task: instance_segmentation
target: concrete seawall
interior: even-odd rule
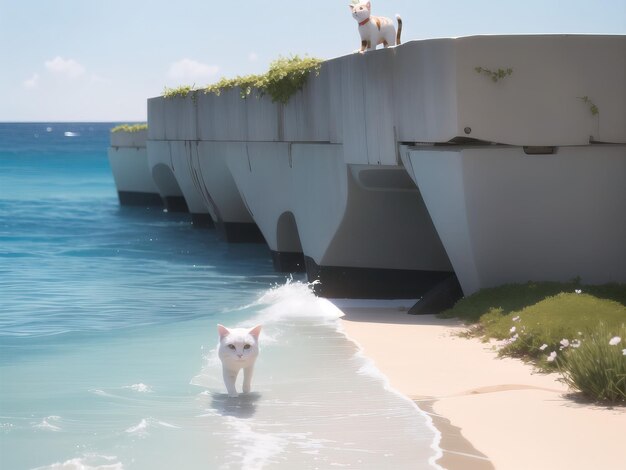
[[[116,186],[119,200],[121,205],[161,206],[162,202],[158,189],[150,172],[146,147],[147,131],[132,132],[121,131],[111,133],[111,146],[108,151],[108,156]]]
[[[499,283],[570,279],[579,275],[584,282],[626,281],[626,68],[626,36],[493,36],[413,41],[399,47],[330,59],[286,105],[272,103],[269,97],[242,99],[236,89],[217,95],[196,92],[184,97],[148,99],[148,158],[151,173],[161,196],[213,221],[229,241],[251,241],[263,238],[271,250],[276,269],[284,271],[306,270],[309,281],[319,280],[318,293],[333,297],[418,298],[455,273],[465,294]]]

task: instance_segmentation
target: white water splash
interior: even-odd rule
[[[336,306],[326,299],[317,297],[312,290],[312,284],[289,280],[283,285],[276,286],[266,292],[256,301],[254,305],[265,307],[250,321],[265,324],[279,323],[283,320],[290,319],[294,320],[301,319],[314,320],[324,324],[334,324],[343,314]]]
[[[35,468],[34,470],[124,470],[123,464],[120,462],[115,462],[118,458],[114,456],[105,456],[93,454],[89,454],[82,457],[70,459],[64,462],[60,462],[45,466]]]
[[[49,416],[44,418],[41,423],[35,424],[33,427],[40,429],[57,432],[61,431],[62,429],[61,427],[51,423],[52,422],[57,422],[61,420],[61,416]]]
[[[138,384],[133,384],[129,386],[124,386],[123,388],[132,390],[139,393],[149,393],[153,392],[151,386],[141,383],[136,383]]]
[[[136,425],[130,427],[124,431],[129,434],[141,437],[145,437],[149,434],[148,430],[152,428],[162,427],[172,429],[180,429],[180,427],[169,423],[151,418],[144,418]]]
[[[227,423],[236,431],[233,435],[233,446],[238,450],[231,455],[241,459],[240,468],[253,470],[262,469],[272,462],[272,458],[283,452],[287,444],[286,440],[274,434],[257,432],[253,430],[251,426],[241,420],[232,417]]]

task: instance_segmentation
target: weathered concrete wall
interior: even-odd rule
[[[146,148],[147,131],[138,132],[119,132],[111,133],[111,146],[108,150],[108,157],[121,205],[158,205],[162,203],[158,190],[150,172]]]
[[[173,212],[188,212],[188,207],[179,184],[174,173],[172,159],[170,144],[168,141],[159,141],[147,140],[148,165],[150,172],[167,210]]]
[[[465,293],[470,294],[481,288],[512,282],[543,281],[567,281],[579,275],[584,283],[626,282],[626,145],[596,145],[580,147],[559,147],[554,155],[527,155],[521,148],[482,146],[472,148],[446,147],[403,147],[402,155],[406,168],[415,180]]]
[[[614,196],[621,196],[615,177],[603,178],[602,160],[620,159],[625,146],[599,147],[589,142],[626,143],[626,36],[484,36],[409,42],[399,47],[330,59],[286,105],[272,103],[269,97],[240,99],[239,90],[229,90],[218,96],[199,92],[185,98],[155,98],[148,101],[150,161],[161,174],[157,185],[174,192],[173,177],[189,206],[204,207],[219,226],[255,233],[257,224],[280,266],[280,255],[305,257],[310,280],[321,278],[327,295],[366,296],[376,283],[389,286],[410,279],[402,288],[376,292],[376,296],[417,296],[455,269],[467,294],[481,287],[514,280],[581,277],[585,280],[622,279],[615,262],[604,277],[598,275],[609,251],[599,253],[605,232],[621,233],[613,218],[589,218],[597,233],[555,247],[551,268],[542,270],[539,257],[534,270],[527,266],[533,258],[524,251],[548,252],[555,243],[551,236],[539,237],[538,232],[566,234],[564,229],[543,208],[534,215],[529,183],[550,173],[554,186],[541,189],[543,207],[563,209],[562,191],[574,194],[574,189],[548,162],[558,161],[564,175],[578,175],[580,168],[590,165]],[[483,229],[500,216],[508,224],[498,245],[490,253]],[[516,186],[520,200],[508,200],[507,187],[497,181],[499,173],[505,182],[516,173],[528,179]],[[507,203],[540,225],[537,233],[528,233],[522,218],[505,216]],[[556,147],[556,158],[522,155],[522,147]],[[591,257],[569,256],[579,263],[563,262],[570,250],[581,250],[583,238],[596,248]],[[400,144],[458,144],[444,151],[416,146],[400,153]],[[512,70],[511,74],[494,81],[476,68]],[[620,210],[612,201],[598,197],[586,201],[587,212],[596,204]],[[467,205],[485,185],[490,197],[469,209]],[[468,168],[481,168],[474,174],[471,192],[468,187]],[[516,147],[489,146],[479,151],[475,141]],[[482,164],[475,151],[489,158]],[[514,233],[525,234],[520,242]],[[592,114],[592,103],[600,112]]]

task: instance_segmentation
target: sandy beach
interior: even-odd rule
[[[520,469],[626,469],[625,453],[626,407],[607,408],[584,403],[568,397],[569,390],[557,380],[558,374],[540,374],[520,360],[498,357],[491,344],[458,336],[467,329],[459,321],[439,319],[431,315],[407,315],[405,306],[397,305],[343,303],[337,300],[336,304],[343,312],[342,325],[346,334],[363,348],[364,352],[389,379],[391,386],[416,401],[421,408],[432,416],[434,424],[442,433],[443,456],[437,463],[448,469],[479,470],[492,468],[508,470]]]

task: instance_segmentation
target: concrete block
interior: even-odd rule
[[[148,131],[148,139],[153,140],[165,140],[165,125],[164,102],[165,98],[159,96],[147,100]]]
[[[253,220],[247,208],[246,204],[242,198],[227,164],[230,159],[240,159],[245,156],[247,160],[246,146],[245,142],[202,142],[197,143],[197,154],[191,163],[201,186],[201,191],[217,223],[252,223]]]
[[[197,140],[197,99],[196,94],[190,94],[185,97],[177,97],[165,98],[163,103],[165,118],[165,140]]]
[[[163,198],[172,197],[182,197],[183,194],[176,180],[173,167],[170,146],[170,142],[166,141],[157,141],[147,140],[147,150],[148,164],[154,181],[160,193]]]
[[[467,138],[519,146],[562,146],[587,144],[591,141],[626,143],[626,36],[557,35],[517,36],[482,36],[409,42],[396,49],[396,59],[393,66],[395,101],[395,119],[399,140],[406,142],[447,142],[457,138]],[[476,72],[477,66],[492,71],[512,69],[512,73],[494,82],[488,74]],[[592,103],[598,107],[599,113],[595,115],[590,110]],[[587,96],[591,103],[585,103],[581,98]]]
[[[330,106],[330,88],[329,75],[322,70],[319,74],[315,72],[311,72],[303,89],[292,96],[284,106],[283,128],[284,132],[284,141],[297,142],[329,142],[330,138],[329,122]]]
[[[279,140],[279,125],[281,109],[281,105],[277,103],[273,103],[270,96],[257,97],[254,93],[242,101],[246,108],[247,130],[247,141],[275,142]]]
[[[403,148],[401,153],[405,166],[416,182],[465,294],[469,295],[482,288],[509,283],[524,283],[528,281],[566,281],[578,276],[586,283],[626,282],[626,222],[626,187],[623,182],[626,171],[626,145],[590,145],[558,148],[554,155],[527,155],[522,148],[492,146],[475,148],[449,147],[423,147]]]
[[[118,193],[120,192],[158,193],[158,189],[152,177],[148,161],[146,148],[134,147],[112,147],[108,149],[108,157]]]
[[[248,133],[246,100],[242,99],[238,89],[225,90],[218,96],[211,93],[207,94],[201,92],[197,94],[198,116],[198,139],[204,141],[246,141]]]
[[[193,214],[204,214],[208,213],[208,208],[202,196],[201,190],[201,185],[196,171],[193,166],[194,155],[197,145],[197,141],[170,141],[171,160],[173,172],[175,178],[185,199],[189,211]]]
[[[131,132],[117,131],[110,134],[112,147],[129,147],[133,148],[138,147],[146,148],[146,142],[148,134],[148,130],[140,130],[142,131]]]

